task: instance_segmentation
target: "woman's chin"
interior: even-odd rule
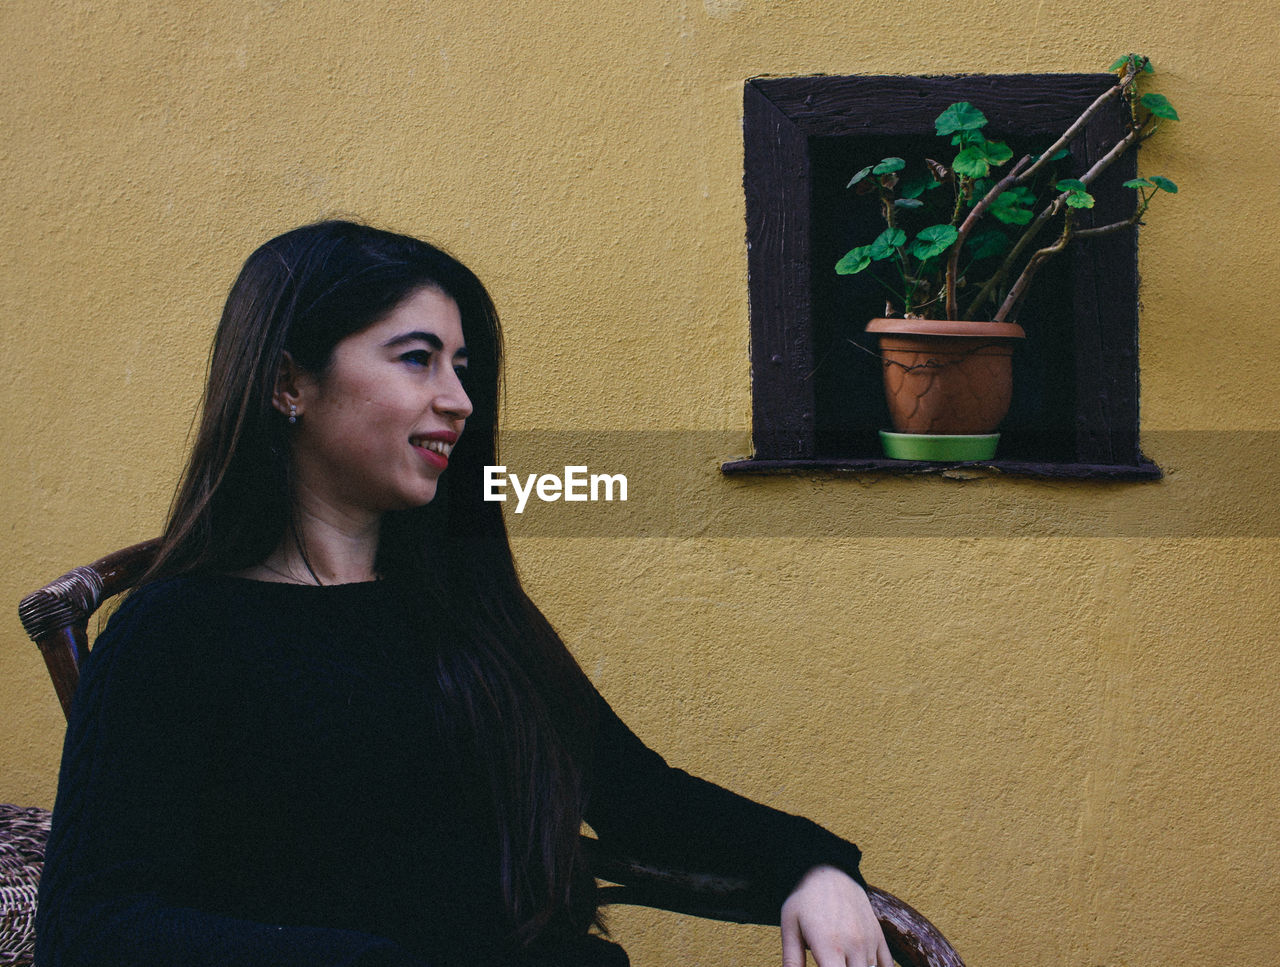
[[[431,503],[435,498],[439,488],[433,484],[431,487],[422,489],[407,498],[403,509],[413,509],[423,507]]]

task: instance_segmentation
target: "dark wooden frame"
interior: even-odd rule
[[[758,78],[746,82],[744,97],[745,180],[751,323],[751,367],[753,410],[753,458],[724,464],[725,473],[818,470],[920,471],[931,466],[882,460],[873,454],[823,454],[818,449],[812,304],[814,272],[825,268],[812,265],[812,154],[816,139],[856,136],[877,137],[933,135],[933,120],[952,101],[971,100],[987,114],[993,130],[1012,130],[1029,137],[1060,134],[1114,78],[1108,74],[1037,75],[889,76]],[[1065,461],[996,460],[987,465],[1006,472],[1058,476],[1152,479],[1161,471],[1142,455],[1138,442],[1137,297],[1136,229],[1075,246],[1069,252],[1073,293],[1075,366],[1073,458]],[[1125,209],[1132,204],[1132,192],[1119,186],[1136,168],[1130,153],[1096,189],[1099,213]],[[1088,160],[1114,135],[1123,118],[1117,111],[1100,112],[1073,147],[1073,153]]]

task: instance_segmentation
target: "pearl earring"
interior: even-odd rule
[[[292,425],[296,425],[298,421],[297,410],[296,405],[290,403],[288,419],[288,423]]]

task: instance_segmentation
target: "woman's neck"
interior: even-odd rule
[[[262,562],[241,572],[240,576],[272,582],[327,585],[364,582],[377,579],[376,564],[380,518],[355,521],[345,517],[309,512],[302,506],[295,511],[295,526]]]

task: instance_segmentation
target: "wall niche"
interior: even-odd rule
[[[746,83],[744,97],[745,187],[750,290],[753,457],[723,465],[726,473],[817,470],[916,471],[929,467],[881,459],[877,430],[889,426],[874,339],[862,331],[869,318],[884,314],[883,293],[866,274],[840,277],[832,266],[850,247],[873,238],[882,226],[877,210],[845,188],[855,170],[889,156],[909,156],[939,148],[933,120],[953,101],[971,101],[989,118],[988,135],[1008,142],[1017,157],[1050,144],[1115,79],[1109,74],[755,78]],[[1014,403],[1002,427],[1000,454],[989,466],[1010,473],[1055,476],[1152,479],[1161,471],[1141,454],[1138,437],[1138,373],[1137,230],[1131,229],[1076,245],[1046,265],[1019,317],[1029,336],[1015,354]],[[1122,185],[1136,173],[1136,161],[1131,151],[1093,184],[1096,206],[1079,225],[1120,220],[1132,212],[1133,192]],[[1071,147],[1072,176],[1092,164],[1123,127],[1122,105],[1114,101],[1085,127]]]

